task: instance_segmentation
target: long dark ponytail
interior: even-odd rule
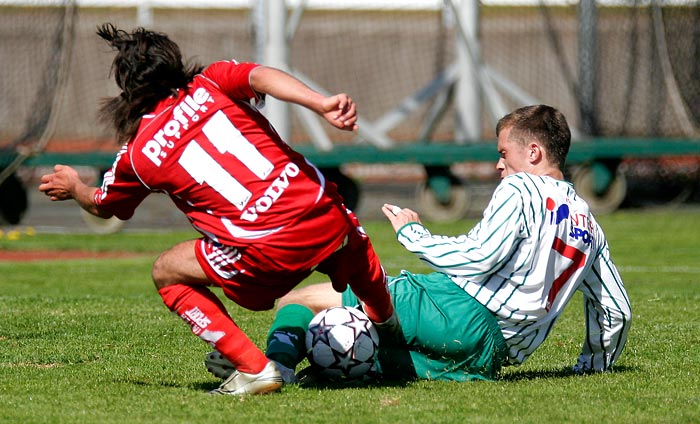
[[[111,70],[118,86],[123,92],[114,98],[105,99],[100,109],[100,118],[114,126],[118,143],[124,143],[133,137],[137,132],[141,116],[151,111],[162,100],[175,93],[177,89],[184,88],[204,68],[197,63],[187,66],[183,62],[179,47],[167,35],[139,28],[130,33],[117,29],[111,22],[98,26],[97,35],[108,42],[117,53],[112,64]]]

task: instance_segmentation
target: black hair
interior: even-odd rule
[[[109,43],[117,53],[110,68],[118,86],[122,91],[120,95],[103,101],[100,111],[100,118],[113,126],[116,131],[116,141],[121,144],[131,139],[137,132],[141,117],[151,111],[162,100],[176,93],[178,89],[186,87],[204,67],[196,63],[187,66],[183,61],[179,46],[165,34],[139,28],[130,33],[117,29],[111,22],[98,26],[97,35]]]

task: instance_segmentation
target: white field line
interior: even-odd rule
[[[633,272],[656,273],[673,273],[696,274],[700,274],[700,267],[684,266],[659,266],[655,267],[647,266],[618,266],[618,270],[622,272]]]

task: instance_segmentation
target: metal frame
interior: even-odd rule
[[[508,113],[503,96],[522,104],[541,103],[538,99],[483,62],[478,37],[479,11],[478,0],[444,0],[443,13],[449,13],[456,27],[456,60],[373,122],[359,116],[360,127],[356,143],[349,145],[333,145],[318,115],[300,106],[287,104],[271,98],[267,100],[266,114],[283,138],[289,140],[291,113],[297,113],[312,144],[296,148],[322,169],[338,169],[347,163],[411,163],[423,165],[429,175],[423,193],[430,192],[436,202],[430,209],[443,209],[450,216],[457,217],[464,204],[453,200],[460,197],[458,191],[464,189],[450,174],[450,165],[461,162],[491,162],[497,159],[493,140],[481,139],[481,123],[482,107],[486,110],[494,125],[499,118]],[[569,165],[579,165],[585,172],[579,177],[594,191],[588,194],[600,203],[598,207],[613,211],[622,201],[624,190],[611,190],[625,181],[617,172],[617,164],[625,158],[643,158],[679,155],[700,155],[699,131],[690,124],[687,139],[649,138],[608,138],[592,137],[575,144],[568,157]],[[259,0],[253,4],[252,15],[256,38],[257,61],[287,71],[321,93],[330,94],[310,78],[290,66],[288,50],[308,1],[300,0],[288,11],[286,0]],[[44,166],[56,163],[91,166],[105,169],[111,166],[114,156],[112,152],[88,152],[84,153],[46,153],[26,159],[26,166]],[[423,121],[416,143],[397,143],[387,134],[422,106],[432,101],[432,105]],[[432,132],[442,118],[447,107],[453,101],[456,113],[454,142],[447,144],[430,142]],[[151,0],[140,2],[137,11],[139,23],[147,27],[152,21]],[[582,0],[581,18],[595,19],[595,0]],[[595,74],[581,75],[581,88],[594,87]],[[677,87],[665,71],[667,88],[672,96],[677,93]],[[572,127],[572,137],[575,142],[584,138],[583,131]],[[665,40],[656,41],[661,55],[665,55]],[[588,91],[587,103],[594,100],[595,92]],[[655,9],[655,26],[662,24]],[[594,39],[582,37],[586,43],[595,43]],[[583,121],[584,130],[591,131]]]
[[[374,121],[359,117],[360,127],[357,143],[365,141],[381,149],[396,148],[396,143],[387,134],[408,116],[433,99],[438,99],[423,124],[423,130],[416,141],[423,142],[429,139],[431,129],[435,127],[449,101],[454,101],[456,113],[455,130],[455,144],[465,144],[478,142],[482,135],[481,112],[484,103],[494,126],[500,117],[508,113],[501,92],[518,103],[527,104],[539,103],[538,99],[483,62],[481,58],[478,35],[479,5],[478,0],[445,0],[446,9],[457,27],[456,60],[423,86],[405,98],[396,106]],[[288,46],[295,35],[306,1],[299,2],[287,19],[286,1],[274,0],[260,0],[255,5],[253,14],[259,54],[265,64],[287,71],[321,93],[331,94],[307,76],[290,66]],[[268,99],[265,113],[283,138],[289,140],[290,128],[290,111],[297,113],[314,147],[325,152],[332,150],[333,145],[316,115],[299,106],[290,107],[274,99]],[[580,138],[582,133],[576,128],[571,128],[574,139]],[[448,95],[453,89],[455,95]]]

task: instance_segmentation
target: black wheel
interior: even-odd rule
[[[358,184],[351,178],[346,175],[338,168],[322,168],[321,170],[325,177],[337,185],[339,194],[343,197],[344,203],[349,209],[354,211],[359,204],[360,194],[360,190]]]
[[[417,197],[418,203],[422,216],[429,220],[441,222],[447,222],[456,221],[464,217],[468,211],[471,201],[471,197],[468,188],[457,178],[452,173],[449,167],[439,166],[426,166],[427,179],[424,184],[418,187]]]
[[[10,174],[0,185],[0,223],[6,223],[11,225],[15,225],[20,223],[28,207],[28,198],[27,193],[20,179],[14,174]]]
[[[449,188],[449,201],[442,200],[436,195],[435,191],[426,184],[419,186],[417,195],[418,203],[421,211],[421,215],[430,221],[441,222],[452,222],[463,218],[469,210],[471,199],[468,187],[460,185],[451,185]]]
[[[627,195],[622,207],[645,207],[652,206],[677,207],[691,199],[699,186],[700,176],[700,162],[687,158],[654,158],[630,160],[623,165],[628,182]]]
[[[627,189],[627,182],[623,173],[618,169],[612,170],[604,164],[594,163],[590,165],[584,165],[578,168],[574,173],[572,178],[572,182],[576,191],[588,204],[591,210],[595,214],[605,214],[613,212],[618,209],[626,197]]]

